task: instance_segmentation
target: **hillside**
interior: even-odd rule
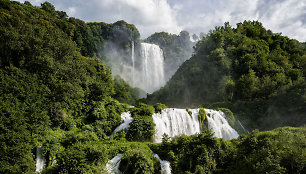
[[[119,77],[114,78],[110,69],[107,65],[109,58],[108,52],[120,49],[124,59],[130,57],[131,47],[131,42],[139,42],[139,33],[136,27],[123,21],[119,21],[112,24],[102,23],[87,23],[81,20],[67,16],[65,12],[56,10],[50,2],[44,2],[38,7],[31,5],[27,0],[24,4],[8,0],[0,0],[0,139],[0,173],[10,173],[14,174],[27,173],[55,174],[60,173],[111,173],[108,169],[111,160],[121,155],[120,162],[117,167],[123,173],[136,173],[140,174],[161,173],[162,168],[166,161],[174,173],[305,173],[305,127],[296,128],[286,127],[264,132],[253,131],[247,135],[238,136],[237,132],[229,125],[235,124],[235,118],[230,110],[224,108],[216,110],[167,108],[164,104],[158,103],[153,106],[142,103],[136,102],[136,97],[141,91],[131,87]],[[190,125],[197,122],[197,132],[186,136],[177,131],[176,137],[171,137],[167,134],[162,134],[160,138],[161,143],[153,143],[158,126],[153,119],[157,117],[173,119],[176,115],[184,119],[177,119],[176,123],[181,123],[185,120]],[[300,68],[302,62],[296,61],[293,66],[297,75],[289,75],[292,81],[285,93],[279,93],[275,96],[285,100],[287,95],[293,96],[298,102],[290,103],[296,107],[304,101],[304,76],[305,71]],[[237,139],[230,139],[226,140],[221,137],[217,138],[209,129],[210,122],[214,121],[213,114],[220,119],[219,124],[225,125],[227,129],[232,131]],[[127,117],[130,121],[129,128],[113,133],[121,124],[125,124]],[[197,45],[196,49],[199,54],[201,45],[205,43],[205,39]],[[178,127],[189,130],[194,128],[186,124]],[[296,58],[303,56],[297,49]],[[159,154],[162,160],[157,159],[156,154]],[[256,101],[252,97],[245,100]],[[194,61],[194,57],[185,63]],[[180,77],[176,74],[172,79]],[[305,109],[302,104],[299,109]],[[179,113],[174,116],[170,113]],[[162,116],[169,111],[167,116]]]
[[[238,24],[236,29],[232,27],[227,23],[221,27],[217,27],[195,45],[195,54],[181,66],[165,87],[158,91],[147,97],[147,102],[151,104],[157,102],[161,102],[173,107],[194,107],[198,106],[211,107],[225,107],[229,108],[251,129],[257,128],[264,129],[287,125],[292,126],[300,126],[306,123],[305,116],[306,107],[305,93],[306,85],[305,81],[306,67],[306,57],[305,44],[265,29],[260,22],[254,21],[245,21],[244,23]],[[281,120],[274,125],[271,120],[275,119]]]
[[[118,80],[114,81],[110,70],[97,57],[83,57],[96,55],[99,48],[96,44],[103,40],[112,39],[115,43],[118,38],[114,29],[127,28],[136,29],[136,35],[130,35],[136,40],[139,34],[136,28],[122,21],[113,24],[97,23],[88,24],[75,18],[68,18],[65,12],[55,10],[54,6],[46,1],[39,7],[34,7],[28,2],[24,4],[6,0],[0,0],[0,8],[0,58],[0,94],[0,109],[1,113],[0,126],[0,137],[1,147],[0,158],[1,164],[0,173],[31,173],[35,171],[35,165],[33,153],[38,146],[45,146],[44,153],[50,160],[54,160],[55,156],[64,153],[63,145],[58,146],[60,137],[66,137],[65,143],[72,143],[69,136],[76,142],[75,136],[81,136],[94,142],[110,134],[114,128],[120,124],[120,114],[126,109],[126,105],[119,103],[115,98],[123,102],[133,103],[135,99],[130,91],[134,90],[124,82]],[[84,132],[84,126],[94,132]],[[120,40],[121,45],[125,45],[128,41]],[[66,148],[65,153],[71,153]],[[60,164],[60,158],[56,158]],[[92,135],[91,139],[88,134]]]

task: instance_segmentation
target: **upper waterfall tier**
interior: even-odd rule
[[[141,53],[140,58],[141,56],[140,65],[142,66],[140,69],[140,74],[138,75],[142,76],[137,80],[142,80],[140,81],[135,83],[135,84],[139,84],[139,87],[149,93],[151,93],[157,90],[165,84],[164,69],[164,61],[163,52],[159,46],[152,44],[145,43],[141,43]]]
[[[131,85],[131,86],[136,87],[141,89],[147,93],[152,93],[162,87],[166,83],[164,71],[164,58],[162,49],[158,45],[146,43],[140,43],[139,45],[135,45],[133,41],[131,44],[131,54],[129,60],[121,59],[112,60],[109,62],[113,62],[112,70],[115,75],[118,75]],[[146,96],[141,96],[144,97]]]

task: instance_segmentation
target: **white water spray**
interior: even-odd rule
[[[153,140],[154,143],[158,143],[162,142],[162,138],[165,133],[170,137],[173,137],[183,135],[187,135],[187,136],[196,134],[201,132],[200,128],[200,124],[198,119],[199,109],[189,109],[192,113],[191,115],[184,109],[167,108],[161,111],[161,113],[157,113],[153,114],[153,121],[155,124],[155,134]],[[208,129],[213,133],[215,137],[220,138],[224,138],[225,140],[229,140],[234,138],[238,138],[239,134],[231,127],[226,119],[226,115],[221,111],[217,111],[209,109],[205,109],[207,117],[208,125]],[[123,123],[116,128],[112,135],[117,132],[128,129],[130,123],[134,119],[130,115],[130,113],[123,113],[122,116]]]
[[[191,117],[186,110],[187,109],[180,109],[168,108],[163,110],[162,110],[160,114],[158,113],[153,114],[153,120],[156,125],[155,128],[155,133],[154,137],[153,142],[158,143],[162,141],[162,138],[163,134],[167,134],[169,137],[173,137],[181,135],[188,135],[186,136],[197,134],[195,133],[200,133],[200,125],[198,119],[198,114],[199,110],[197,109],[189,109],[192,113]]]
[[[133,41],[131,45],[130,59],[123,59],[121,54],[111,54],[109,62],[111,62],[112,69],[113,75],[118,75],[132,86],[136,87],[141,89],[147,93],[152,93],[157,90],[161,87],[166,84],[164,69],[164,58],[162,49],[158,45],[146,43],[140,43],[137,47]]]
[[[45,160],[42,153],[42,147],[37,147],[36,150],[36,172],[39,173],[44,169],[45,165]]]
[[[156,158],[160,161],[161,169],[161,174],[171,174],[171,167],[170,162],[165,160],[161,160],[159,156],[156,154],[154,154],[154,158]]]
[[[239,124],[243,130],[246,135],[247,133],[247,131],[246,130],[239,120],[237,120]]]
[[[213,132],[215,137],[220,138],[224,138],[222,139],[229,140],[234,138],[238,138],[239,134],[230,126],[226,119],[226,115],[221,111],[217,111],[209,109],[205,109],[206,115],[207,115],[208,125],[208,129],[212,131]]]
[[[121,173],[119,169],[119,167],[121,160],[123,156],[122,154],[119,154],[112,159],[106,164],[106,170],[108,174],[119,174]]]
[[[141,62],[142,68],[140,74],[142,77],[140,78],[141,82],[136,82],[136,84],[139,84],[139,87],[149,93],[151,93],[158,89],[165,84],[164,69],[164,61],[163,52],[160,48],[159,46],[152,44],[145,43],[141,43]]]
[[[134,86],[135,76],[135,45],[133,40],[132,43],[131,54],[132,68],[132,83],[131,81],[132,84],[130,85]]]
[[[122,123],[112,132],[111,136],[115,135],[114,134],[123,130],[127,130],[129,128],[129,124],[132,122],[133,118],[131,116],[130,112],[125,112],[121,114],[121,121]]]

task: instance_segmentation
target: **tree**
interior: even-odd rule
[[[54,5],[53,5],[50,3],[46,1],[47,2],[42,3],[41,6],[42,9],[48,12],[52,15],[55,16],[56,14],[55,8]]]
[[[240,77],[238,81],[237,86],[235,90],[238,96],[243,99],[252,99],[255,97],[258,90],[259,83],[259,79],[256,75],[254,70],[250,69],[248,74],[245,74]]]

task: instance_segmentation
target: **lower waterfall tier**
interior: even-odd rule
[[[170,137],[173,137],[181,135],[187,135],[187,136],[196,134],[201,132],[201,128],[199,118],[199,113],[200,109],[191,109],[187,111],[186,109],[167,108],[161,111],[161,113],[157,113],[153,114],[153,120],[155,124],[155,134],[153,138],[153,142],[157,143],[161,142],[164,134],[166,134]],[[223,139],[228,140],[239,137],[239,135],[236,130],[231,127],[226,119],[226,115],[222,111],[218,111],[209,109],[204,109],[207,116],[208,129],[213,133],[215,137],[220,138],[225,138]],[[129,127],[129,123],[131,123],[133,119],[128,111],[122,114],[122,124],[117,127],[113,133],[113,134],[122,130],[127,130]]]

